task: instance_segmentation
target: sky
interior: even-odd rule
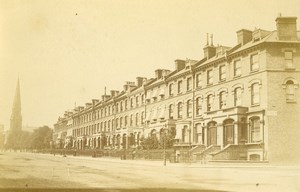
[[[52,127],[59,117],[67,110],[72,110],[76,106],[82,106],[94,99],[99,99],[104,92],[104,86],[109,90],[121,90],[125,81],[135,81],[137,76],[150,78],[154,76],[154,71],[160,68],[174,70],[174,59],[190,59],[199,60],[203,58],[203,48],[206,43],[206,33],[213,34],[214,44],[233,47],[237,44],[236,32],[242,28],[252,30],[259,28],[274,31],[276,27],[275,20],[279,13],[283,16],[294,16],[298,17],[297,27],[300,31],[300,0],[263,0],[222,0],[212,0],[208,1],[198,0],[79,0],[0,0],[0,123],[8,129],[17,80],[19,78],[20,82],[22,106],[23,126],[39,127],[45,125]]]

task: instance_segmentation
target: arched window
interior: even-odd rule
[[[187,117],[192,117],[192,102],[193,101],[189,100],[187,102]]]
[[[144,113],[145,115],[144,110],[141,114],[141,123],[143,126],[144,122]]]
[[[234,106],[241,106],[242,102],[241,98],[242,94],[242,88],[240,87],[238,87],[234,89]]]
[[[251,104],[254,105],[258,105],[260,102],[260,90],[259,83],[255,83],[251,85]]]
[[[135,124],[137,127],[139,119],[139,115],[140,114],[136,113]]]
[[[169,119],[173,119],[174,118],[173,114],[174,116],[173,112],[174,114],[174,106],[175,105],[171,104],[169,106]]]
[[[117,129],[119,125],[118,120],[120,119],[116,118],[115,123]],[[102,121],[101,123],[101,132],[102,130]]]
[[[123,102],[121,100],[120,105],[120,110],[122,113],[123,109]]]
[[[182,80],[178,81],[178,93],[182,93],[182,81],[180,81]]]
[[[202,110],[202,101],[201,97],[197,97],[199,98],[196,98],[196,115],[200,115]]]
[[[223,122],[224,134],[224,146],[225,146],[229,144],[233,144],[234,142],[234,120],[232,119],[228,119]]]
[[[131,98],[130,101],[130,107],[133,108],[133,98]]]
[[[211,94],[207,96],[207,111],[211,111],[213,107],[213,95]]]
[[[169,95],[170,97],[174,95],[174,85],[171,83],[169,86]]]
[[[141,97],[141,103],[144,104],[144,94],[142,94]]]
[[[133,124],[133,115],[130,115],[130,126],[134,125]]]
[[[179,102],[177,106],[177,116],[178,118],[182,118],[182,113],[183,103],[181,102]]]
[[[260,122],[260,118],[258,117],[254,117],[250,119],[250,126],[251,142],[253,143],[262,141],[261,140],[261,133]]]
[[[125,116],[125,127],[129,126],[128,125],[128,116]]]
[[[226,105],[226,93],[227,92],[224,91],[220,92],[219,97],[219,109],[224,109]]]
[[[119,103],[117,103],[116,106],[116,111],[118,114],[119,108]],[[102,109],[101,111],[101,118],[102,116]]]
[[[139,98],[140,97],[136,96],[136,106],[139,106]]]
[[[212,121],[208,123],[207,128],[207,144],[208,146],[212,145],[216,145],[217,143],[217,123],[214,121]]]
[[[126,111],[128,106],[128,102],[127,98],[124,102],[124,108]]]
[[[123,119],[124,118],[120,117],[120,128],[124,127],[123,126]]]
[[[288,80],[286,83],[286,101],[289,102],[294,102],[296,101],[295,92],[295,86],[293,81],[292,80]]]

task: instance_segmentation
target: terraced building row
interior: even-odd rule
[[[212,160],[254,160],[278,162],[299,162],[300,158],[299,150],[300,124],[299,92],[300,70],[300,34],[297,30],[296,17],[280,17],[276,19],[276,30],[270,31],[260,29],[250,30],[242,29],[237,32],[237,45],[233,47],[215,46],[212,41],[207,40],[204,50],[204,58],[200,60],[175,60],[175,70],[157,69],[153,78],[136,77],[136,82],[126,82],[122,91],[111,90],[109,94],[102,95],[101,99],[94,99],[86,105],[64,113],[55,124],[55,128],[53,138],[60,147],[82,149],[120,149],[137,148],[140,144],[141,138],[152,136],[160,138],[166,133],[172,134],[175,141],[174,147],[177,155],[187,150],[196,159],[208,158]]]

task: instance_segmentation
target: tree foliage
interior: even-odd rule
[[[9,133],[5,147],[7,149],[17,150],[28,149],[45,149],[50,148],[50,142],[52,139],[52,128],[51,130],[48,126],[44,126],[36,129],[31,133],[32,132],[23,131],[15,133],[11,132]]]

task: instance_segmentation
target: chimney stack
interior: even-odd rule
[[[243,45],[251,41],[252,39],[252,34],[253,32],[249,30],[245,29],[242,29],[236,32],[237,33],[237,37],[238,43],[239,44]]]
[[[147,79],[144,77],[136,77],[136,79],[137,87],[141,87],[143,85],[144,79]]]
[[[164,70],[160,69],[156,69],[158,70],[155,70],[155,75],[157,80],[158,79],[162,78],[162,71]]]
[[[110,91],[112,97],[114,97],[118,95],[119,91],[113,90]]]
[[[209,35],[207,32],[207,42],[205,47],[203,48],[204,52],[204,57],[206,57],[208,59],[214,57],[216,54],[216,48],[213,44],[213,37],[212,33],[210,37],[211,38],[211,42],[209,46]]]
[[[280,14],[280,16],[276,18],[276,22],[278,39],[284,41],[294,41],[298,40],[297,33],[297,22],[296,24],[297,17],[282,17]]]
[[[186,61],[177,59],[176,61],[175,59],[175,68],[178,72],[179,71],[185,68],[185,62]]]

